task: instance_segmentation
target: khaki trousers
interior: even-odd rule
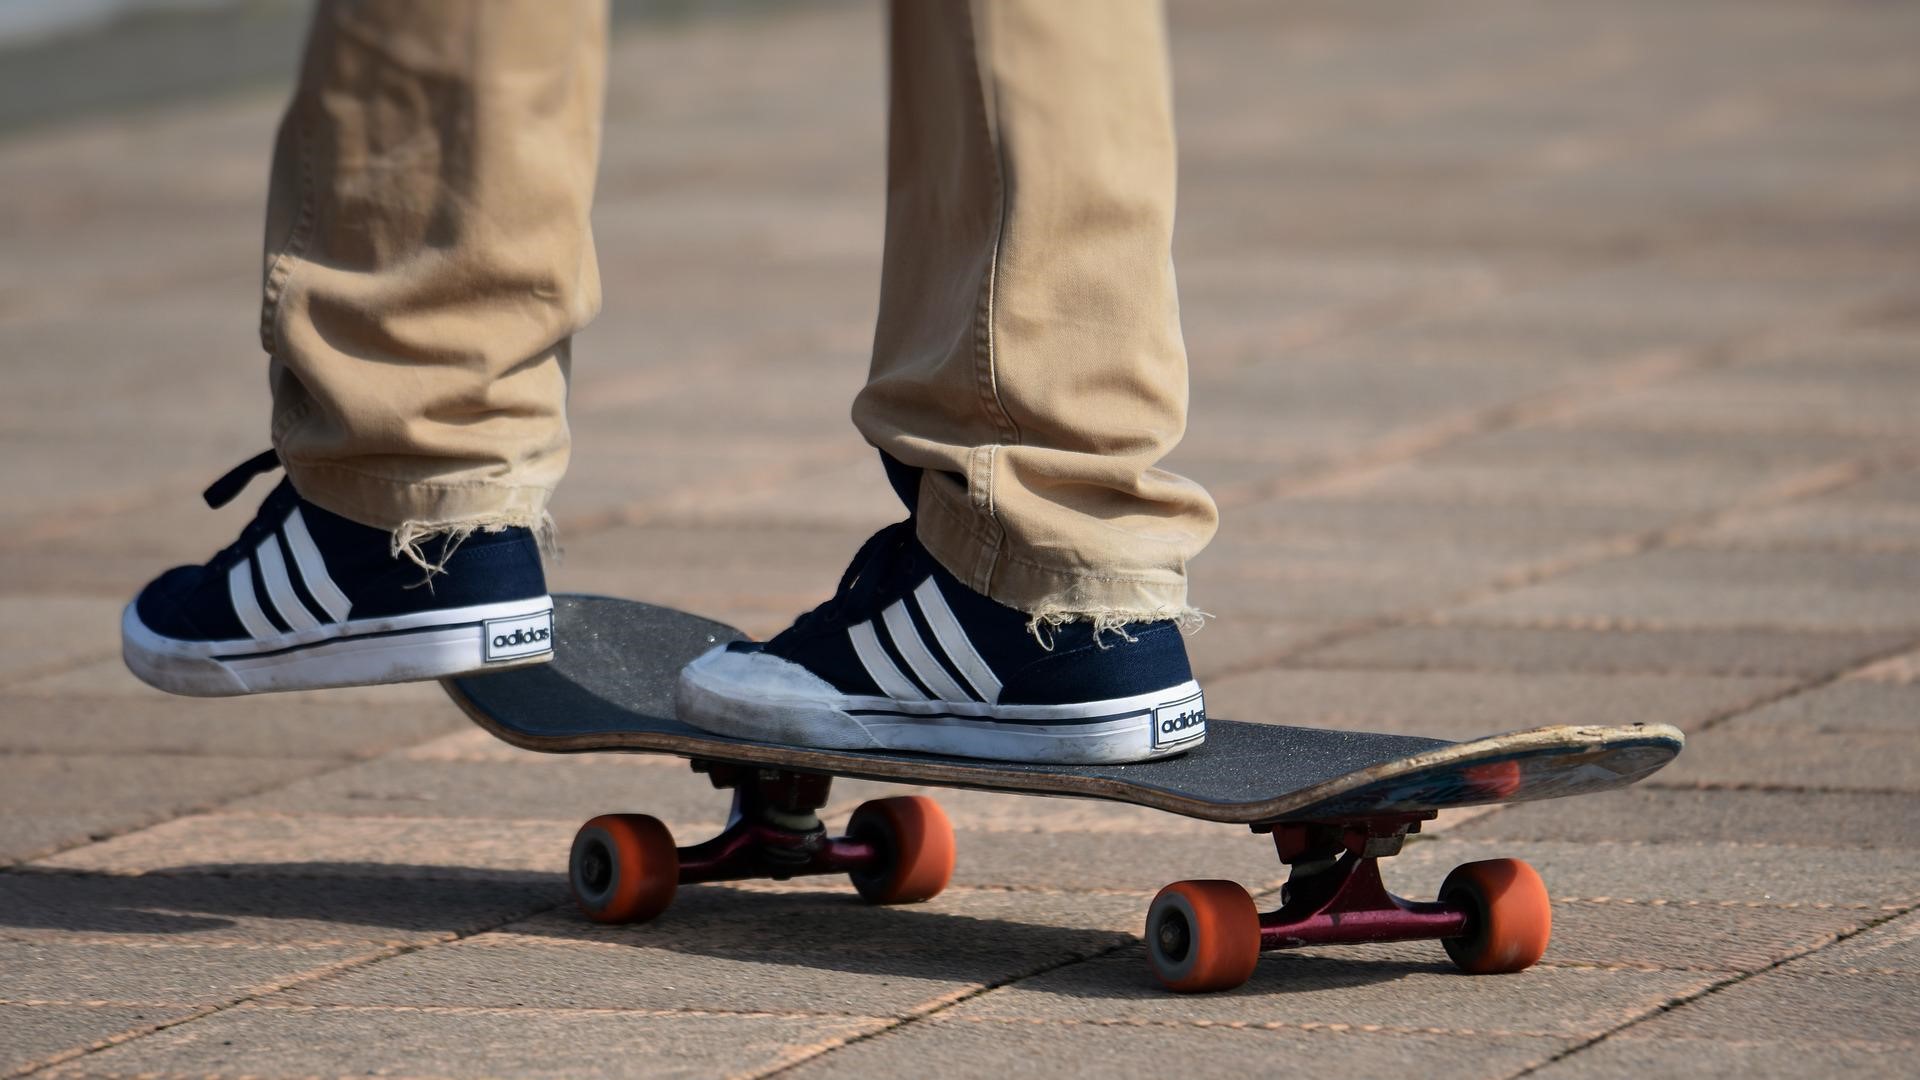
[[[881,300],[869,380],[853,405],[854,423],[873,446],[920,473],[918,535],[934,555],[970,587],[1032,614],[1073,618],[1186,614],[1186,565],[1215,529],[1214,503],[1198,485],[1155,467],[1184,432],[1188,385],[1171,260],[1175,160],[1162,11],[1146,0],[896,0],[892,7],[888,209]],[[272,358],[273,440],[298,491],[317,504],[407,541],[441,532],[546,522],[546,503],[569,461],[565,403],[572,336],[598,312],[600,290],[589,224],[605,80],[607,11],[604,0],[499,0],[429,3],[321,0],[274,157],[266,236],[262,342]]]

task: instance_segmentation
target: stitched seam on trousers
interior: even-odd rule
[[[998,86],[991,86],[983,64],[978,23],[989,17],[985,7],[991,0],[980,0],[972,7],[978,17],[968,19],[969,50],[973,58],[980,126],[992,155],[997,226],[976,316],[975,338],[977,382],[986,411],[997,426],[1002,443],[1019,444],[1022,438],[999,393],[997,382],[997,344],[995,334],[995,310],[1001,258],[1009,220],[1008,169],[1000,133],[1002,128],[998,107]],[[990,104],[988,98],[990,88],[993,96]]]
[[[996,364],[995,311],[1000,264],[1009,218],[1009,192],[1007,163],[999,134],[998,87],[992,84],[980,45],[986,20],[992,16],[986,7],[992,0],[972,0],[966,22],[967,43],[976,82],[977,121],[991,155],[994,203],[996,212],[995,233],[975,315],[975,342],[976,384],[983,410],[996,428],[1002,443],[1019,444],[1020,433],[998,392]],[[978,537],[977,556],[966,584],[975,591],[990,594],[993,573],[1005,541],[1004,529],[994,517],[995,500],[993,488],[995,447],[987,447],[970,462],[968,492],[972,506],[984,516],[975,528],[972,522],[967,531]]]
[[[994,565],[1004,538],[996,535],[999,530],[988,523],[988,519],[966,513],[937,494],[931,500],[923,499],[920,510],[924,528],[935,528],[935,519],[947,521],[974,552],[974,561],[963,574],[942,558],[941,562],[971,589],[986,594]],[[945,550],[951,546],[943,542],[929,546]]]
[[[313,177],[312,131],[304,120],[295,120],[300,126],[296,139],[297,168],[296,173],[299,190],[298,209],[293,227],[269,271],[264,285],[260,332],[262,347],[271,355],[279,355],[278,313],[281,301],[287,290],[297,260],[302,257],[311,239],[316,216]]]

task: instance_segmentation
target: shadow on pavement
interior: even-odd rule
[[[1047,977],[1047,992],[1072,997],[1130,997],[1162,993],[1149,975],[1136,932],[1023,921],[1021,909],[1048,910],[1070,921],[1076,910],[1057,893],[1042,898],[1014,892],[949,894],[984,914],[961,914],[932,903],[882,908],[865,905],[849,890],[770,890],[711,885],[683,887],[667,915],[645,925],[605,926],[589,922],[573,908],[562,875],[462,867],[340,863],[184,865],[133,876],[17,868],[0,875],[0,929],[49,930],[92,935],[195,935],[260,942],[352,939],[372,943],[504,929],[525,938],[620,944],[697,956],[870,975],[956,979],[987,984],[1068,964]],[[1266,994],[1388,982],[1411,973],[1442,970],[1442,965],[1293,954],[1265,964],[1251,987]],[[1111,956],[1109,963],[1073,963]]]

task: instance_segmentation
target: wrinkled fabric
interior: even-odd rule
[[[1171,260],[1175,153],[1162,12],[1157,3],[1114,0],[898,0],[892,5],[887,227],[881,299],[869,379],[852,412],[867,441],[920,473],[917,522],[922,544],[967,587],[1047,621],[1190,617],[1185,566],[1213,534],[1216,510],[1202,487],[1157,467],[1184,432],[1188,384]],[[604,99],[607,9],[604,0],[520,0],[435,4],[321,0],[275,153],[266,236],[262,342],[272,358],[273,442],[298,490],[314,504],[408,540],[510,525],[547,528],[546,505],[569,460],[565,405],[571,339],[599,310],[600,290],[589,221]]]

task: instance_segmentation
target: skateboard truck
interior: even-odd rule
[[[577,832],[569,862],[570,885],[581,910],[596,922],[619,923],[648,921],[666,910],[680,884],[759,879],[782,881],[805,875],[846,873],[864,899],[880,905],[928,900],[944,889],[954,868],[955,845],[950,822],[935,801],[920,795],[875,799],[856,807],[845,836],[830,836],[816,813],[828,801],[831,776],[695,759],[693,770],[706,774],[716,788],[735,792],[728,824],[717,836],[689,847],[677,847],[667,827],[654,816],[610,813],[590,820]]]
[[[719,835],[691,847],[678,849],[678,883],[686,884],[764,878],[779,881],[802,875],[866,871],[885,857],[875,843],[850,837],[829,837],[816,811],[828,801],[831,777],[701,761],[693,762],[694,771],[705,773],[716,789],[732,789],[734,797],[728,825]]]
[[[1291,869],[1277,909],[1263,914],[1239,882],[1216,880],[1182,881],[1162,889],[1149,908],[1145,938],[1154,974],[1170,989],[1186,992],[1230,989],[1250,979],[1261,951],[1315,945],[1439,938],[1457,965],[1472,973],[1518,971],[1535,962],[1546,948],[1551,919],[1547,893],[1536,872],[1518,860],[1491,860],[1458,866],[1447,877],[1435,902],[1410,901],[1386,890],[1378,861],[1399,853],[1406,838],[1436,813],[1423,811],[1333,821],[1260,823],[1252,831],[1271,835],[1278,858]],[[604,814],[583,825],[573,844],[569,876],[578,905],[590,918],[607,923],[643,922],[669,907],[679,884],[845,873],[870,903],[889,904],[928,900],[943,890],[953,871],[955,847],[951,824],[935,801],[920,795],[869,800],[854,811],[845,836],[830,836],[817,811],[828,802],[832,779],[822,774],[695,759],[692,767],[735,798],[727,826],[717,835],[691,847],[676,847],[665,825],[653,816]]]
[[[1386,890],[1378,861],[1399,853],[1407,836],[1437,814],[1430,811],[1329,822],[1278,822],[1252,825],[1255,833],[1271,833],[1279,859],[1291,869],[1277,910],[1261,913],[1240,883],[1220,880],[1182,881],[1164,888],[1150,906],[1145,933],[1150,962],[1157,977],[1171,990],[1190,992],[1230,989],[1250,979],[1261,951],[1319,945],[1439,938],[1457,966],[1471,973],[1511,972],[1530,966],[1543,954],[1551,929],[1549,898],[1537,873],[1518,859],[1489,860],[1457,866],[1446,878],[1436,902],[1409,901]]]
[[[1281,892],[1281,908],[1259,915],[1262,950],[1321,944],[1453,937],[1465,927],[1466,913],[1443,904],[1408,901],[1387,891],[1379,873],[1378,859],[1398,854],[1408,833],[1417,832],[1422,820],[1435,816],[1429,813],[1339,825],[1296,823],[1256,827],[1256,831],[1271,831],[1280,860],[1291,867],[1291,876]]]

